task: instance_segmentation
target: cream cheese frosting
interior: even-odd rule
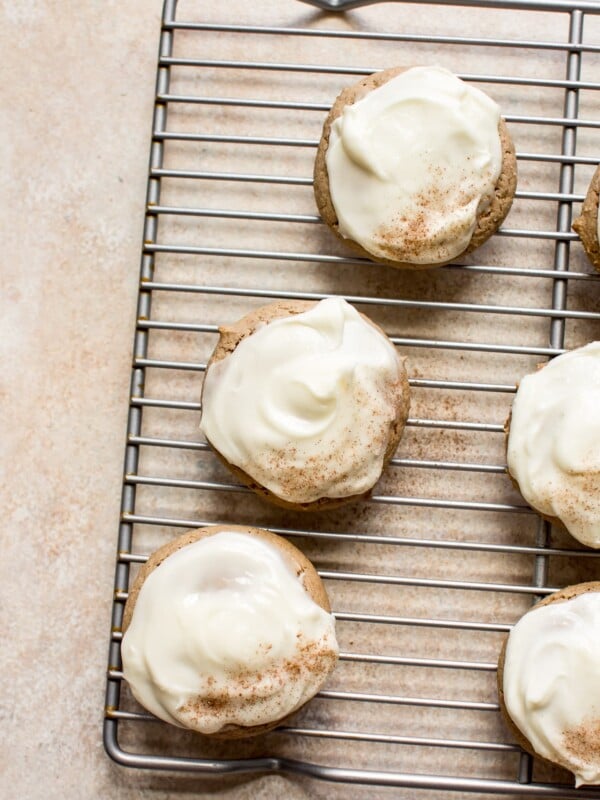
[[[330,196],[338,218],[340,235],[353,240],[374,256],[413,264],[433,264],[448,261],[463,252],[469,244],[478,218],[490,205],[502,166],[502,148],[498,129],[500,114],[497,104],[481,91],[466,84],[447,70],[436,66],[410,68],[345,108],[332,125],[326,157]]]
[[[233,531],[223,531],[189,544],[165,558],[146,578],[137,597],[132,618],[122,642],[123,672],[137,700],[156,716],[175,725],[191,728],[205,734],[216,733],[227,725],[254,726],[278,720],[300,707],[316,693],[335,664],[338,651],[333,617],[315,602],[275,546],[259,537]]]
[[[526,613],[510,632],[505,656],[503,684],[505,706],[511,718],[539,755],[565,766],[575,774],[577,785],[600,783],[600,749],[597,744],[600,731],[600,592],[588,592],[564,601],[556,601]]]
[[[381,473],[405,378],[404,363],[387,337],[367,321],[350,305],[340,298],[327,298],[305,312],[273,320],[239,342],[233,353],[209,366],[204,383],[201,428],[210,442],[226,459],[283,500],[293,503],[308,503],[323,497],[334,498],[364,493],[374,485]]]
[[[524,498],[542,514],[560,519],[575,538],[591,547],[600,548],[600,342],[594,342],[557,357],[535,373],[527,376],[520,383],[512,408],[507,453],[509,471],[518,483]]]

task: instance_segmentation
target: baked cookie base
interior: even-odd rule
[[[597,228],[600,193],[600,165],[596,170],[590,183],[582,208],[582,214],[573,222],[572,227],[580,237],[587,256],[597,271],[600,271],[600,243],[598,239],[598,232]]]

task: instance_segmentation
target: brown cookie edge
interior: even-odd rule
[[[590,182],[582,207],[581,215],[572,222],[572,227],[579,236],[583,245],[585,253],[596,270],[600,272],[600,245],[597,228],[600,197],[600,164]]]

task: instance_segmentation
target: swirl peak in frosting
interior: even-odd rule
[[[210,364],[204,383],[201,428],[209,441],[228,462],[238,467],[278,497],[290,503],[308,503],[323,497],[333,498],[352,496],[369,490],[377,480],[383,467],[392,429],[398,422],[399,407],[406,382],[404,366],[388,338],[341,298],[327,298],[304,312],[274,319],[241,340],[229,355]]]

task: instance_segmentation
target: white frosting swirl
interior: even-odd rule
[[[201,428],[212,445],[230,462],[287,502],[304,503],[323,497],[344,497],[368,491],[379,477],[403,389],[404,367],[391,342],[342,299],[329,297],[308,311],[269,322],[241,341],[231,354],[210,366],[205,377]]]
[[[591,547],[600,547],[600,342],[594,342],[586,346],[561,355],[521,381],[512,408],[507,454],[509,469],[526,501],[543,514],[559,518],[575,538]]]
[[[539,755],[561,764],[576,774],[576,785],[600,783],[600,749],[598,745],[600,730],[600,593],[588,592],[565,601],[559,601],[534,609],[523,616],[511,631],[506,651],[503,680],[504,700],[509,715]]]
[[[502,165],[502,150],[498,128],[500,116],[498,105],[481,91],[466,84],[442,67],[411,67],[351,105],[347,105],[332,126],[326,157],[330,194],[339,222],[339,230],[342,235],[355,241],[374,256],[416,264],[436,264],[452,259],[464,251],[470,242],[478,217],[490,206]]]
[[[215,733],[227,725],[254,726],[276,721],[297,709],[316,693],[335,664],[338,652],[333,617],[312,600],[301,581],[284,560],[276,547],[256,536],[234,531],[223,531],[194,542],[169,555],[145,580],[137,598],[131,622],[124,636],[121,648],[124,674],[137,700],[157,717],[176,725],[188,727],[206,734]]]

